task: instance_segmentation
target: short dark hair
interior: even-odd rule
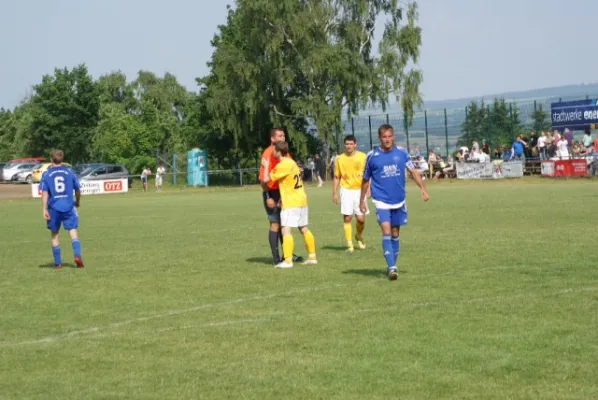
[[[585,135],[586,134],[591,135],[591,129],[588,127],[587,126],[584,130]]]
[[[51,160],[54,164],[58,164],[62,163],[64,158],[64,154],[62,150],[57,149],[53,149],[50,154],[50,158]]]
[[[288,143],[283,141],[279,141],[275,143],[274,148],[277,152],[280,152],[282,156],[286,156],[288,153],[289,152],[288,147]]]
[[[343,142],[351,141],[356,143],[357,142],[356,137],[352,134],[350,134],[346,136],[345,137]]]
[[[381,136],[382,134],[383,133],[390,130],[394,132],[394,131],[393,127],[389,124],[382,124],[378,129],[378,136]]]
[[[284,134],[284,130],[281,128],[274,127],[276,128],[272,128],[270,132],[270,137],[273,137],[277,131],[282,131]]]

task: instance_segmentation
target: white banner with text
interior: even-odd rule
[[[520,161],[505,161],[497,160],[490,163],[457,163],[457,179],[492,179],[515,178],[523,177],[523,163]]]
[[[128,179],[115,179],[113,180],[98,180],[82,181],[80,182],[81,192],[82,195],[107,194],[114,193],[124,193],[128,192]],[[39,188],[39,184],[31,184],[32,197],[39,198],[41,197],[41,191]]]

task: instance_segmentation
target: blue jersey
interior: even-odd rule
[[[48,208],[61,212],[68,212],[74,208],[74,200],[73,191],[80,191],[80,186],[76,176],[72,170],[64,166],[55,167],[51,166],[43,174],[40,184],[40,189],[45,192],[48,192]]]
[[[386,152],[377,147],[368,153],[363,174],[363,180],[371,180],[370,186],[372,199],[377,208],[386,209],[399,208],[405,203],[406,193],[405,189],[406,181],[405,176],[406,168],[411,170],[415,168],[411,160],[409,155],[405,149],[394,145],[390,150]]]
[[[521,155],[525,152],[524,151],[523,143],[519,142],[520,141],[515,141],[512,146],[514,150],[514,154],[517,155]]]

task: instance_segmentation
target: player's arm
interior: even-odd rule
[[[45,177],[42,177],[42,180],[40,184],[42,188],[42,214],[45,220],[50,220],[50,216],[48,210],[48,205],[49,193],[47,187],[45,183]]]
[[[268,182],[270,181],[269,160],[265,158],[262,158],[262,161],[260,165],[259,178],[260,176],[260,183],[263,191],[266,192],[268,191]]]
[[[415,167],[412,161],[408,159],[406,163],[406,167],[410,173],[414,181],[418,186],[420,188],[420,192],[421,196],[424,201],[428,201],[429,200],[429,196],[426,189],[422,178],[420,173]]]
[[[336,163],[334,170],[333,189],[333,202],[338,205],[338,188],[340,184],[340,175],[341,177],[339,163]]]
[[[80,186],[79,182],[77,178],[73,173],[72,175],[73,182],[73,186],[75,193],[75,207],[77,207],[77,209],[80,205],[80,196],[81,198]]]

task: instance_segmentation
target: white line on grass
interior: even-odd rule
[[[289,296],[293,295],[327,290],[342,287],[349,286],[349,284],[336,284],[310,288],[296,289],[286,292],[246,297],[215,303],[204,304],[189,308],[170,311],[166,313],[135,318],[123,321],[68,332],[61,334],[46,337],[41,339],[25,341],[17,343],[1,343],[0,348],[5,347],[12,347],[52,342],[59,340],[72,338],[77,336],[111,329],[139,322],[164,318],[202,310],[253,301],[270,299],[272,298]],[[372,284],[382,279],[375,279],[365,282],[361,282],[351,286],[367,284]]]
[[[390,306],[385,306],[372,308],[328,311],[312,313],[289,315],[283,312],[279,312],[269,313],[259,317],[251,318],[232,319],[201,324],[178,326],[157,329],[152,331],[157,333],[161,333],[180,330],[225,327],[236,325],[254,324],[265,323],[284,320],[294,320],[298,321],[310,318],[328,316],[352,316],[366,313],[370,314],[374,313],[400,311],[431,307],[436,306],[453,306],[464,305],[509,299],[530,297],[530,293],[522,293],[517,295],[512,295],[490,296],[464,299],[433,301],[413,302],[404,303]],[[542,294],[552,296],[573,293],[598,291],[598,287],[587,287],[585,288],[570,288]],[[88,337],[95,339],[100,338],[104,338],[109,335],[100,334]],[[113,336],[121,333],[116,332],[111,332]],[[145,330],[140,330],[140,332],[148,332]]]

